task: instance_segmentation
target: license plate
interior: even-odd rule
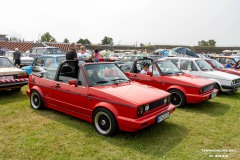
[[[0,80],[13,80],[14,79],[13,76],[2,76],[1,78],[0,76]]]
[[[212,92],[214,93],[211,93],[211,99],[215,97],[216,97],[217,93],[216,92]]]
[[[156,122],[159,123],[170,117],[169,111],[166,112],[162,114],[157,116],[156,118]]]

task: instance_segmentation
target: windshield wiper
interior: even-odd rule
[[[110,81],[114,81],[121,80],[128,81],[128,79],[118,78],[119,79],[114,79]]]
[[[94,82],[92,83],[99,84],[109,83],[109,81],[106,81],[103,80],[101,81]]]
[[[208,71],[210,69],[206,68],[203,68],[202,71]]]

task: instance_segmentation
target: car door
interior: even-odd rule
[[[71,67],[65,63],[63,63],[60,68],[60,72],[56,79],[54,86],[55,87],[54,92],[55,103],[57,107],[58,107],[66,112],[70,112],[73,114],[81,116],[88,117],[89,118],[91,114],[90,110],[88,108],[88,101],[87,96],[88,92],[88,88],[86,84],[86,81],[82,68],[80,68],[77,76],[72,73],[73,69],[71,71]],[[69,84],[69,80],[77,80],[77,85],[71,85]]]

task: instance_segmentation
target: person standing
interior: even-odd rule
[[[75,43],[71,43],[70,46],[69,51],[67,51],[66,56],[66,60],[78,60],[77,55],[76,48],[77,50],[77,45]]]
[[[94,62],[99,62],[100,54],[98,50],[99,49],[95,49],[93,56],[94,58]]]
[[[15,48],[15,52],[13,54],[14,65],[18,68],[20,68],[21,60],[20,62],[21,54],[22,53],[20,53],[18,48]]]
[[[108,50],[106,49],[105,53],[104,54],[104,60],[105,62],[109,62],[109,54],[110,54]]]
[[[84,61],[88,59],[85,46],[83,45],[81,45],[80,47],[79,54],[80,52],[79,60],[83,60]]]

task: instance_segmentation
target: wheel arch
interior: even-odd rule
[[[97,103],[94,107],[92,112],[92,116],[91,120],[93,120],[93,115],[96,110],[100,108],[102,108],[106,109],[112,113],[116,120],[118,118],[116,117],[120,114],[119,113],[115,107],[113,107],[115,106],[107,102],[101,102]]]

